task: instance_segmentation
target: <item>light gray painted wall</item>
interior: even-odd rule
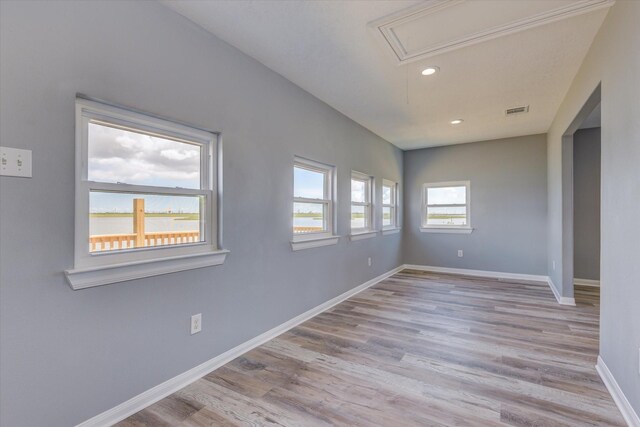
[[[600,140],[600,128],[592,128],[577,131],[574,135],[573,142],[573,177],[574,189],[573,193],[574,221],[574,277],[582,279],[599,280],[600,272]]]
[[[404,152],[405,211],[404,230],[404,261],[411,264],[531,274],[546,274],[546,140],[544,134],[451,146],[423,149]],[[472,234],[447,234],[423,233],[419,230],[421,214],[422,187],[425,183],[471,180],[471,224],[474,229]],[[457,249],[463,249],[464,258],[457,258]]]
[[[548,271],[559,291],[565,296],[570,296],[561,280],[563,266],[556,262],[562,257],[562,136],[596,88],[601,83],[602,114],[601,139],[601,217],[601,270],[600,275],[601,297],[600,354],[636,412],[640,414],[640,374],[638,370],[638,350],[640,346],[640,253],[640,229],[636,215],[640,210],[640,179],[638,175],[640,162],[640,85],[638,79],[640,75],[640,55],[638,49],[640,45],[640,1],[617,1],[610,10],[562,104],[547,135],[548,157]],[[551,262],[555,260],[557,267],[554,271]]]
[[[399,182],[402,177],[402,152],[265,67],[154,1],[19,2],[1,1],[0,6],[0,140],[3,145],[33,150],[33,179],[1,178],[0,183],[0,362],[0,426],[70,426],[94,416],[400,264],[400,233],[352,243],[343,237],[338,245],[292,253],[289,245],[292,190],[292,162],[295,154],[338,166],[338,234],[349,233],[349,183],[351,168]],[[225,265],[72,292],[61,273],[73,265],[74,201],[74,100],[76,91],[222,132],[224,140],[224,246],[232,251]],[[203,313],[203,333],[189,336],[189,317],[195,313]],[[373,257],[373,267],[367,267],[367,256]]]

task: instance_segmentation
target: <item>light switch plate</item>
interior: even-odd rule
[[[32,150],[27,150],[0,146],[0,176],[26,177],[31,179],[32,175]]]

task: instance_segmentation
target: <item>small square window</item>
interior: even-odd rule
[[[422,228],[427,229],[471,229],[470,222],[470,205],[469,200],[470,184],[467,180],[463,182],[452,182],[428,184],[424,184],[423,191],[422,222]]]

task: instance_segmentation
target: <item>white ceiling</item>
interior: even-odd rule
[[[278,0],[244,1],[161,0],[166,5],[267,66],[370,130],[403,149],[411,149],[541,133],[547,131],[563,98],[608,10],[603,8],[569,17],[563,16],[550,23],[537,22],[536,26],[522,26],[519,32],[500,33],[488,38],[475,37],[474,43],[457,43],[457,38],[489,33],[492,28],[509,28],[533,9],[539,14],[540,0],[475,0],[466,4],[475,6],[476,12],[464,8],[461,0],[421,2],[413,1],[317,1]],[[380,42],[375,23],[407,10],[412,11],[434,2],[454,5],[445,14],[431,13],[431,18],[440,23],[441,35],[450,21],[457,34],[446,34],[446,38],[455,49],[432,53],[426,59],[422,56],[401,63],[390,54],[390,47]],[[406,45],[426,47],[424,25],[410,25],[400,33]],[[575,3],[605,3],[609,0],[544,0],[550,4],[575,7]],[[504,109],[521,105],[530,105],[530,113],[505,118]],[[419,72],[427,65],[437,65],[441,72],[425,78]],[[481,1],[485,7],[484,16],[486,28],[478,28],[478,5]],[[456,118],[465,119],[461,125],[453,126],[448,122]],[[412,42],[411,26],[416,28]]]

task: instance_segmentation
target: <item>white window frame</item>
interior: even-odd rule
[[[297,234],[293,233],[293,216],[291,216],[291,229],[292,235],[291,246],[293,251],[317,247],[337,244],[339,237],[335,233],[335,226],[336,222],[335,218],[336,206],[335,196],[336,192],[335,185],[335,180],[336,168],[330,165],[300,157],[295,156],[292,169],[292,173],[297,168],[305,169],[314,172],[321,173],[325,176],[324,183],[324,197],[319,199],[311,198],[293,197],[290,210],[295,203],[310,203],[317,204],[322,203],[325,207],[324,221],[325,225],[325,230],[317,232],[312,232]],[[295,191],[295,183],[291,188]]]
[[[387,179],[383,179],[382,184],[382,191],[384,191],[384,187],[389,187],[391,190],[391,204],[385,204],[383,198],[380,200],[382,201],[381,206],[382,206],[380,214],[381,222],[382,226],[383,234],[392,234],[391,231],[399,231],[398,220],[398,183]],[[391,208],[391,225],[384,225],[384,207]]]
[[[219,214],[218,210],[221,200],[221,189],[217,187],[221,170],[218,160],[221,148],[218,134],[199,129],[114,105],[83,98],[76,98],[75,244],[73,269],[64,272],[73,290],[190,269],[222,264],[228,251],[221,249]],[[101,252],[89,252],[90,216],[89,196],[91,191],[106,191],[143,194],[204,196],[202,225],[203,241],[194,243],[118,250]],[[88,181],[88,126],[91,121],[98,121],[134,130],[188,141],[201,146],[200,189],[189,189]]]
[[[467,234],[473,231],[471,219],[471,199],[470,195],[471,189],[471,183],[468,181],[455,181],[431,183],[424,183],[422,189],[422,198],[421,223],[420,230],[423,232],[438,233],[462,233]],[[426,223],[427,207],[461,207],[466,206],[467,224],[463,225],[435,225]],[[428,188],[458,187],[462,187],[465,186],[466,204],[460,204],[432,205],[428,203]]]
[[[365,202],[355,202],[351,199],[349,212],[350,224],[351,224],[352,207],[357,206],[361,206],[365,208],[365,217],[366,223],[365,227],[359,228],[350,228],[351,232],[350,237],[351,241],[360,240],[373,237],[377,234],[375,227],[375,215],[374,206],[375,182],[374,177],[367,174],[355,171],[351,171],[350,190],[351,188],[351,181],[355,180],[356,181],[365,182]]]

